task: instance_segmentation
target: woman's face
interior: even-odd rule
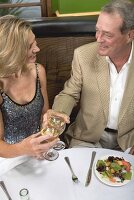
[[[32,31],[29,33],[28,43],[29,42],[28,58],[28,64],[33,63],[37,62],[36,61],[36,53],[40,51],[40,50],[37,45],[37,43],[35,39],[35,36]]]

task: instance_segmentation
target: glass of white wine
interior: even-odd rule
[[[66,124],[63,118],[55,115],[53,115],[49,118],[47,126],[41,130],[41,134],[44,135],[50,135],[54,137],[55,139],[55,137],[59,137],[59,135],[60,135],[64,132],[66,125]],[[58,151],[65,148],[65,143],[63,141],[59,141],[52,147],[54,148],[52,148],[46,153],[44,153],[45,160],[46,159],[50,161],[52,161],[58,158],[59,154]],[[52,139],[51,140],[47,140],[49,143]]]

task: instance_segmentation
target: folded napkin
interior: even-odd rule
[[[28,161],[30,157],[26,156],[18,156],[20,157],[10,158],[4,158],[0,157],[0,176],[4,174],[18,165],[22,163],[27,161],[27,159]]]
[[[125,152],[125,153],[129,153],[131,148],[128,148]]]

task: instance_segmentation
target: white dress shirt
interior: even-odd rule
[[[128,61],[123,65],[123,66],[119,73],[117,71],[115,66],[107,56],[106,59],[107,60],[109,64],[110,76],[110,98],[109,109],[109,113],[107,127],[113,129],[118,129],[118,117],[122,100],[125,88],[126,81],[129,67],[130,62],[132,58],[133,45],[131,51]]]

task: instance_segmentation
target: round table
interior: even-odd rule
[[[110,186],[103,183],[97,178],[94,172],[94,166],[90,184],[85,188],[85,183],[88,170],[90,164],[92,151],[96,151],[96,155],[94,163],[103,156],[111,155],[115,156],[122,157],[130,162],[134,169],[134,156],[126,153],[100,148],[72,148],[59,151],[60,154],[58,159],[54,161],[47,161],[45,160],[41,161],[30,158],[24,160],[24,162],[18,163],[11,167],[3,174],[1,174],[1,180],[4,181],[13,200],[20,200],[19,195],[19,191],[23,188],[28,188],[30,196],[30,200],[90,200],[111,200],[116,199],[129,200],[133,200],[134,196],[134,177],[128,184],[118,187]],[[74,183],[71,178],[71,173],[64,159],[65,155],[69,157],[73,169],[75,173],[78,177],[80,182],[78,183]]]

